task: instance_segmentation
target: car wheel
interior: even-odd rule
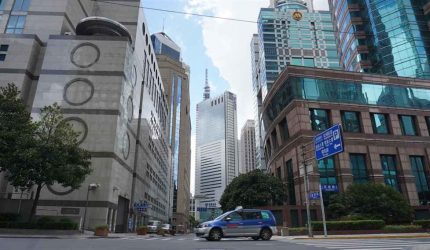
[[[263,228],[260,233],[260,238],[265,241],[270,240],[272,236],[272,232],[271,230],[267,228]]]
[[[255,237],[251,237],[252,239],[256,241],[260,239],[261,238],[257,236]]]
[[[212,240],[208,237],[206,237],[204,238],[208,241],[210,241]]]
[[[214,229],[212,229],[209,234],[209,239],[214,241],[218,241],[221,240],[222,234],[221,230],[216,228]]]

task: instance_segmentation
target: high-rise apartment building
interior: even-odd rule
[[[273,83],[277,78],[280,72],[288,65],[294,65],[311,67],[339,69],[339,58],[337,52],[334,30],[330,12],[326,11],[313,11],[304,0],[279,0],[271,2],[271,8],[261,8],[258,20],[258,34],[254,35],[251,42],[253,82],[253,87],[255,99],[257,160],[257,167],[264,169],[265,165],[264,152],[261,145],[265,134],[265,129],[261,122],[261,107],[267,93],[272,87]]]
[[[197,104],[196,141],[196,161],[195,184],[195,195],[204,198],[196,199],[196,206],[201,207],[220,207],[219,201],[223,192],[226,187],[238,174],[237,122],[237,110],[236,95],[227,91],[221,95],[207,99]]]
[[[329,4],[336,30],[336,36],[341,65],[343,70],[384,74],[388,75],[430,79],[430,33],[423,7],[426,1],[416,0],[388,1],[366,0],[351,1],[335,0],[329,0]]]
[[[239,155],[240,153],[239,162],[239,173],[247,173],[256,169],[256,158],[255,151],[256,153],[255,134],[255,124],[254,120],[247,120],[243,127],[242,126],[239,147]]]
[[[80,189],[75,190],[56,184],[44,187],[36,211],[36,215],[67,216],[81,223],[87,206],[86,229],[98,225],[107,223],[112,231],[123,232],[134,228],[136,224],[143,224],[149,219],[169,220],[169,172],[171,168],[171,153],[167,138],[168,108],[163,84],[143,12],[139,7],[140,0],[129,0],[126,5],[94,0],[22,0],[18,1],[2,0],[0,6],[0,86],[13,81],[21,90],[23,97],[36,119],[42,107],[56,102],[61,106],[66,120],[79,132],[81,146],[91,152],[93,172],[87,177]],[[101,184],[96,190],[89,190],[89,184]],[[136,210],[134,203],[147,209]],[[14,192],[9,186],[4,192]],[[85,202],[89,191],[89,201]]]
[[[168,140],[172,150],[172,179],[173,177],[172,204],[173,215],[171,224],[176,227],[178,231],[184,231],[189,228],[190,179],[191,137],[190,102],[190,96],[189,81],[190,69],[185,63],[181,61],[181,51],[179,46],[167,35],[163,32],[151,35],[152,44],[153,43],[162,80],[167,97],[167,104],[169,108],[168,127]]]

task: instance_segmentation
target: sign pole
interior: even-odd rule
[[[324,237],[327,237],[327,233],[326,218],[325,213],[324,202],[322,192],[321,183],[319,186],[320,198],[321,210],[323,222],[324,233]]]
[[[311,221],[310,206],[309,191],[308,182],[307,169],[305,157],[305,147],[306,146],[302,145],[302,153],[304,169],[304,179],[305,197],[306,206],[307,216],[308,232],[308,236],[313,238]]]

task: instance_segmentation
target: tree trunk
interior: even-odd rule
[[[29,219],[29,222],[32,222],[34,218],[36,211],[37,204],[40,196],[41,188],[42,190],[42,185],[40,184],[36,186],[38,187],[37,188],[35,198],[33,202],[31,211]]]

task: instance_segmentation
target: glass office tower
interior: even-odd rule
[[[336,37],[338,44],[338,50],[343,70],[386,74],[387,75],[430,79],[429,50],[430,32],[423,9],[424,1],[418,0],[388,0],[384,1],[376,0],[330,0],[329,3],[336,30]]]
[[[261,122],[261,106],[268,92],[280,73],[288,65],[293,65],[322,68],[340,69],[333,24],[330,12],[326,11],[312,11],[312,7],[304,1],[298,0],[280,0],[276,1],[271,1],[271,8],[261,8],[258,21],[258,33],[253,36],[251,44],[253,80],[253,87],[255,98],[256,128],[257,168],[261,169],[265,169],[265,161],[262,146],[262,139],[265,133],[265,129]],[[293,14],[298,11],[302,15],[301,19],[294,19]]]

